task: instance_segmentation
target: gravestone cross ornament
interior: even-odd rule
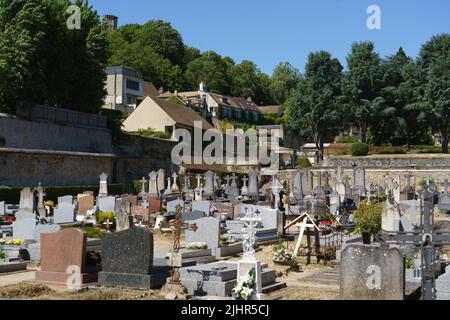
[[[140,194],[141,196],[146,194],[145,188],[146,182],[146,181],[145,177],[142,177],[141,182],[141,190]]]
[[[171,188],[173,193],[179,193],[179,188],[177,182],[178,175],[174,172],[172,176],[173,179],[173,183]]]
[[[174,236],[173,244],[173,248],[170,261],[169,262],[173,269],[172,271],[171,284],[180,284],[180,277],[179,268],[182,267],[182,259],[179,251],[180,249],[180,242],[181,234],[182,230],[188,229],[196,232],[197,228],[197,224],[182,223],[181,214],[183,208],[180,204],[176,208],[176,213],[175,218],[173,224],[173,238]]]
[[[103,172],[99,177],[100,179],[99,195],[100,197],[104,197],[108,196],[108,192],[107,183],[108,176],[107,174]]]
[[[255,250],[254,249],[254,245],[256,241],[255,237],[256,235],[256,230],[255,228],[258,223],[262,222],[262,218],[257,217],[260,213],[259,210],[255,210],[252,208],[245,207],[245,214],[244,218],[239,219],[245,223],[245,227],[243,230],[243,256],[244,260],[252,261],[256,260]]]
[[[430,186],[426,185],[423,190],[422,195],[422,210],[420,227],[409,232],[385,232],[378,237],[379,241],[388,244],[407,245],[405,244],[420,246],[422,259],[421,267],[422,281],[422,300],[436,300],[435,275],[435,247],[450,244],[450,234],[446,233],[437,233],[435,228],[433,210],[434,212],[433,194],[430,190]]]
[[[247,183],[249,179],[248,179],[245,175],[243,179],[242,177],[243,185],[243,187],[241,189],[241,195],[246,196],[248,195],[248,190]]]

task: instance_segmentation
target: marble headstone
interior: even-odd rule
[[[186,242],[187,244],[195,242],[202,242],[207,244],[209,249],[211,249],[219,247],[220,239],[220,222],[218,219],[211,217],[207,217],[203,218],[197,219],[191,222],[197,225],[197,231],[189,230],[185,230],[186,236]]]
[[[99,210],[103,212],[115,212],[115,206],[116,198],[111,196],[109,197],[98,197],[97,200],[97,205]]]
[[[15,221],[12,226],[14,239],[26,240],[30,240],[34,239],[34,233],[37,221],[34,219],[22,219],[24,220]]]
[[[180,199],[176,199],[178,200],[175,200],[167,202],[167,212],[171,213],[176,212],[176,207],[179,205],[183,207],[184,207],[184,201]]]
[[[73,223],[75,220],[75,205],[66,203],[62,202],[64,203],[59,204],[54,210],[54,223],[59,224],[69,223]]]
[[[199,211],[203,212],[207,215],[209,214],[211,203],[210,201],[192,201],[192,211]]]

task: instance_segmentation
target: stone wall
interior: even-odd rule
[[[66,125],[62,123],[42,121],[35,121],[20,119],[14,116],[5,114],[0,114],[0,136],[4,142],[3,147],[10,148],[64,151],[98,153],[112,153],[112,140],[111,131],[102,127],[75,125]]]

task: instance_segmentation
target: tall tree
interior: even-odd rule
[[[426,75],[426,82],[423,99],[423,107],[428,115],[431,122],[432,128],[435,133],[439,134],[443,153],[448,153],[448,146],[450,139],[450,34],[441,34],[432,37],[421,49],[419,56],[419,63]]]
[[[104,88],[105,75],[103,70],[109,53],[105,34],[103,33],[99,17],[87,1],[78,0],[75,4],[81,8],[81,29],[68,30],[66,23],[70,15],[66,11],[71,4],[68,0],[9,0],[0,2],[0,108],[8,112],[13,112],[17,103],[26,102],[47,104],[77,110],[89,112],[97,112],[102,104],[105,93]]]
[[[277,104],[281,105],[286,102],[288,98],[291,91],[297,86],[300,79],[301,79],[301,75],[298,69],[294,68],[290,63],[286,62],[280,62],[275,68],[272,75],[270,83],[270,92],[273,99]]]
[[[304,79],[301,79],[297,88],[293,91],[293,95],[289,101],[287,122],[286,123],[289,129],[307,138],[313,139],[319,151],[318,156],[319,160],[323,160],[324,154],[324,144],[327,140],[331,141],[337,133],[342,119],[342,114],[340,99],[341,95],[342,67],[339,61],[331,56],[331,54],[325,51],[318,51],[320,52],[310,53],[307,61]]]
[[[379,56],[374,50],[374,44],[371,42],[357,42],[352,44],[351,51],[347,58],[348,70],[343,87],[349,113],[356,122],[361,131],[362,141],[366,143],[366,136],[368,128],[372,123],[376,123],[376,119],[383,111],[384,102],[380,96],[379,92],[381,85],[381,75],[380,64],[381,60]]]
[[[200,82],[204,81],[210,91],[223,94],[229,94],[231,88],[230,65],[219,55],[213,51],[208,51],[203,53],[200,57],[194,60],[187,65],[185,74],[188,85],[191,88],[197,88]]]

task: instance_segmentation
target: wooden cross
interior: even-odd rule
[[[181,232],[183,230],[191,230],[195,232],[198,228],[196,224],[182,223],[181,216],[181,212],[183,208],[180,204],[176,208],[176,212],[175,219],[173,225],[173,233],[174,235],[173,248],[171,256],[170,263],[173,269],[172,271],[171,284],[180,284],[180,277],[179,268],[182,267],[182,261],[181,256],[179,252],[180,248],[180,244]]]
[[[295,225],[295,226],[299,228],[299,235],[295,248],[294,252],[294,256],[297,256],[300,249],[301,244],[305,229],[308,228],[316,228],[317,231],[320,231],[320,229],[314,221],[315,220],[311,218],[307,212],[305,212],[298,217],[285,226],[284,229],[286,230]]]

